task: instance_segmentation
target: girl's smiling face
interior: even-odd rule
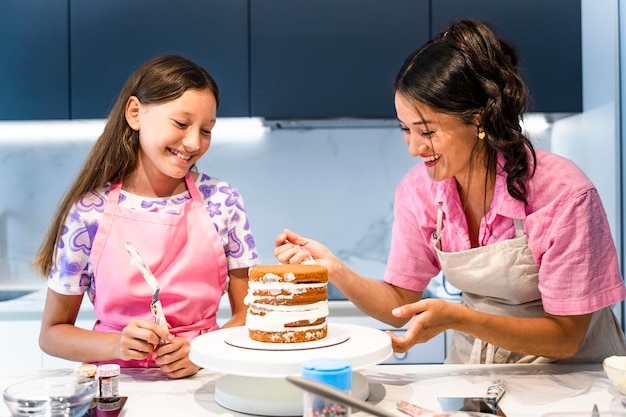
[[[452,177],[456,178],[458,183],[465,184],[470,177],[471,169],[484,169],[484,164],[476,165],[476,160],[482,160],[485,150],[484,143],[477,138],[479,122],[477,115],[475,124],[467,124],[459,118],[435,111],[427,105],[408,99],[400,94],[396,93],[395,98],[395,105],[398,119],[404,134],[405,141],[409,146],[410,155],[422,158],[431,179],[435,181],[441,181]]]
[[[143,104],[135,97],[131,97],[126,109],[134,115],[128,122],[135,130],[139,130],[140,149],[138,167],[152,181],[180,180],[208,149],[211,142],[211,132],[216,122],[216,113],[217,105],[213,93],[209,90],[194,90],[190,89],[177,99],[168,102],[155,104]]]

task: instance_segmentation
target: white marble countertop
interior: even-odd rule
[[[549,413],[576,413],[590,416],[593,405],[597,404],[601,415],[612,410],[621,398],[606,376],[600,365],[524,365],[379,365],[360,371],[367,379],[370,392],[368,402],[406,417],[396,410],[396,401],[405,400],[435,411],[440,410],[437,400],[437,396],[482,396],[493,378],[501,378],[506,382],[507,390],[500,403],[502,409],[507,417],[539,417]],[[179,380],[171,380],[155,369],[124,369],[120,381],[120,395],[128,397],[122,417],[148,416],[152,417],[169,416],[203,417],[224,415],[241,416],[245,415],[226,409],[215,402],[214,395],[216,383],[224,375],[203,369],[195,377]],[[0,386],[2,390],[11,383],[29,377],[71,373],[70,369],[48,370],[0,370]],[[9,417],[8,410],[3,403],[0,407],[0,417]],[[366,413],[353,411],[354,416],[365,416]]]

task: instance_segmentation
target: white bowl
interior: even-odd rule
[[[620,394],[626,395],[626,356],[613,356],[606,358],[603,362],[603,368],[608,377],[616,388],[619,390]]]
[[[93,379],[75,376],[55,376],[38,378],[19,382],[7,387],[3,393],[3,399],[13,416],[17,417],[26,416],[30,417],[49,416],[79,417],[84,415],[88,410],[97,392],[97,382]]]

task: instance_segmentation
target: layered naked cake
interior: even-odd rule
[[[276,264],[255,266],[249,269],[249,287],[245,302],[248,306],[246,324],[250,338],[257,341],[275,343],[299,343],[323,339],[327,334],[327,327],[326,318],[329,312],[327,294],[328,271],[325,267],[313,264]]]

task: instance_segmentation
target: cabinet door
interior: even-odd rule
[[[248,77],[248,27],[247,0],[174,0],[116,0],[98,1],[70,0],[71,32],[71,63],[72,73],[71,96],[71,118],[106,118],[126,80],[137,67],[154,56],[169,53],[176,53],[191,59],[204,66],[214,78],[220,87],[221,99],[218,116],[249,116]]]
[[[565,113],[582,111],[582,91],[581,0],[470,0],[438,0],[432,2],[432,16],[433,34],[437,33],[449,24],[453,19],[462,17],[479,19],[490,23],[498,35],[512,42],[521,54],[520,71],[531,93],[532,101],[529,111],[538,112],[560,112]]]
[[[268,119],[367,118],[395,118],[393,99],[393,81],[404,60],[411,52],[428,39],[429,29],[428,0],[264,0],[250,2],[251,66],[251,110],[253,116],[262,116]]]
[[[0,8],[0,120],[68,119],[69,115],[68,29],[68,17],[67,0],[1,0]]]

